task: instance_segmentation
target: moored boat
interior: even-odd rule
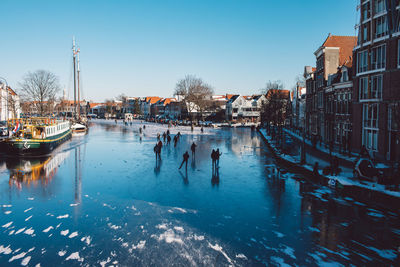
[[[66,120],[47,118],[29,118],[25,119],[14,119],[8,121],[9,129],[13,127],[12,136],[5,139],[3,144],[7,153],[26,156],[33,155],[42,155],[50,153],[55,148],[65,141],[71,138],[71,129],[70,122]]]

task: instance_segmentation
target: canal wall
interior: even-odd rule
[[[384,185],[382,185],[371,183],[361,183],[348,176],[333,176],[321,174],[320,170],[317,176],[313,174],[313,167],[306,164],[302,164],[291,156],[283,154],[275,147],[274,142],[270,136],[268,136],[265,129],[258,129],[259,134],[264,141],[277,163],[281,166],[292,172],[304,175],[306,179],[312,182],[326,186],[333,187],[339,192],[350,197],[352,196],[368,203],[372,202],[379,205],[382,205],[387,208],[398,210],[400,206],[400,192],[396,191],[392,191],[385,189]]]

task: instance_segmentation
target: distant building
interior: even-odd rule
[[[0,121],[4,121],[8,119],[20,118],[21,109],[20,105],[20,101],[19,97],[11,87],[6,87],[6,85],[2,83],[0,83]]]
[[[263,95],[244,96],[238,95],[234,95],[226,102],[226,120],[231,121],[249,121],[256,122],[260,120],[260,113],[262,105],[266,102],[266,97]]]

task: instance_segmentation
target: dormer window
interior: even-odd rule
[[[347,82],[348,80],[348,73],[347,69],[345,70],[343,70],[342,75],[342,82]]]

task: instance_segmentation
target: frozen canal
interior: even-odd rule
[[[148,124],[142,137],[139,133],[139,123],[129,126],[106,121],[93,123],[87,136],[75,138],[59,147],[50,157],[18,162],[4,157],[0,161],[0,266],[52,266],[67,265],[108,266],[112,265],[129,266],[246,266],[265,265],[280,266],[363,265],[399,265],[400,228],[399,211],[395,209],[386,209],[377,204],[362,203],[358,199],[337,195],[332,189],[311,184],[289,173],[276,178],[274,161],[257,133],[246,129],[207,130],[202,134],[196,129],[193,133],[184,127],[170,128],[173,135],[181,130],[182,136],[175,149],[173,144],[162,149],[162,164],[156,167],[153,149],[156,142],[156,133],[166,131],[167,127]],[[178,170],[183,155],[193,141],[198,145],[195,160],[190,157],[187,173]],[[212,176],[210,153],[213,148],[220,148],[222,154],[220,162],[219,179]]]

